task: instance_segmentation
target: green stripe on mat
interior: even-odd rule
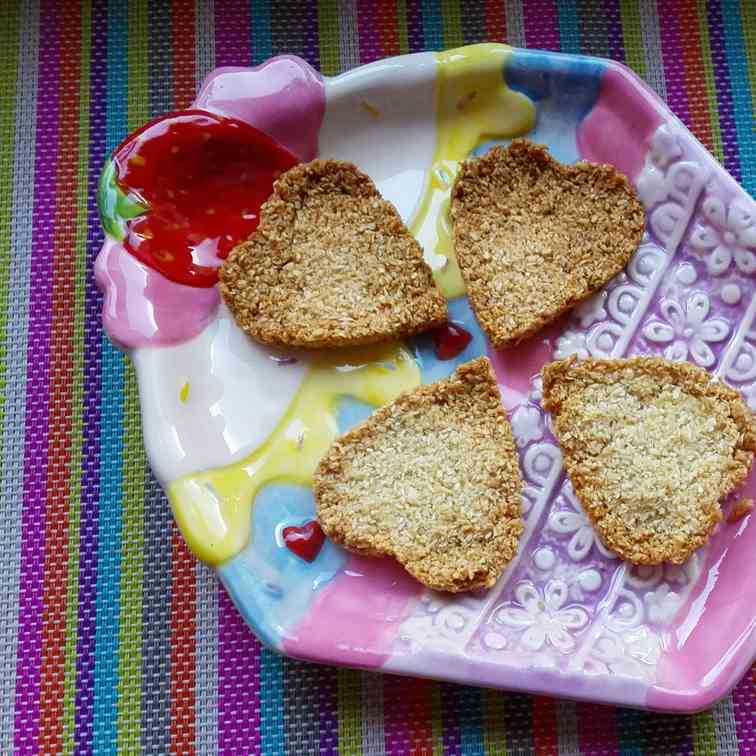
[[[444,726],[441,703],[441,685],[435,684],[429,691],[431,702],[432,732],[432,738],[433,756],[443,756],[444,752],[443,740]]]
[[[448,49],[464,45],[463,25],[461,17],[460,0],[442,0],[442,28],[444,47]]]
[[[698,756],[703,756],[716,755],[716,746],[714,722],[711,710],[696,715],[692,718],[692,722],[694,753]]]
[[[124,377],[123,416],[124,420],[122,469],[123,481],[123,501],[120,586],[119,655],[118,672],[120,687],[117,705],[118,712],[117,727],[119,753],[139,753],[141,741],[142,674],[144,543],[145,454],[142,439],[138,391],[134,369],[129,361]],[[129,131],[133,131],[145,122],[149,117],[148,58],[148,6],[146,0],[139,0],[129,5],[128,101],[127,122]]]
[[[129,28],[128,63],[128,101],[127,126],[129,133],[141,126],[149,119],[149,65],[148,56],[149,48],[148,25],[148,0],[134,0],[130,3],[128,23]]]
[[[339,17],[338,0],[321,0],[318,4],[318,18],[320,53],[320,63],[321,73],[328,76],[337,74],[341,71],[340,56]]]
[[[145,479],[145,463],[140,420],[138,390],[133,366],[129,363],[125,373],[124,398],[123,480],[124,484],[121,565],[121,600],[119,630],[119,658],[118,671],[120,683],[118,702],[118,746],[121,753],[138,753],[140,746],[143,623],[144,533],[143,526]]]
[[[16,109],[8,104],[16,102],[17,79],[18,74],[19,30],[19,12],[8,12],[3,19],[2,41],[3,54],[0,63],[0,102],[4,103],[0,111],[0,428],[4,427],[5,419],[7,348],[6,340],[8,312],[8,302],[11,244],[14,167],[16,132]],[[0,433],[0,455],[4,452],[3,446],[4,440]]]
[[[505,756],[507,752],[507,741],[505,723],[505,713],[504,696],[501,692],[489,689],[484,691],[484,703],[485,707],[484,718],[484,746],[486,755]]]
[[[337,673],[338,693],[338,732],[339,754],[343,756],[359,756],[363,753],[362,744],[362,709],[361,676],[359,672],[346,669],[339,669]]]
[[[621,0],[620,7],[625,53],[625,63],[641,77],[645,76],[645,60],[643,48],[643,38],[640,11],[637,0]]]
[[[404,55],[409,53],[408,29],[407,20],[407,12],[405,0],[397,0],[398,33],[400,54]]]

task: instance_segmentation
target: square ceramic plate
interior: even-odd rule
[[[462,354],[440,361],[430,337],[335,356],[288,354],[263,348],[243,335],[220,303],[216,287],[196,288],[169,280],[127,253],[118,239],[129,222],[128,201],[104,181],[100,201],[108,236],[97,263],[97,277],[105,293],[103,319],[111,339],[132,353],[139,379],[147,451],[188,543],[198,556],[211,564],[258,638],[283,653],[303,659],[658,710],[691,711],[707,707],[726,693],[749,667],[756,649],[756,516],[721,523],[709,544],[683,565],[637,569],[614,558],[596,538],[564,474],[560,453],[540,404],[539,369],[551,358],[659,354],[700,365],[736,388],[756,407],[756,206],[644,83],[626,68],[609,61],[483,45],[437,54],[425,53],[381,61],[333,78],[323,78],[300,59],[280,56],[255,69],[217,69],[205,82],[193,107],[244,120],[270,135],[304,161],[317,156],[348,159],[368,173],[413,229],[449,302],[450,318],[473,336]],[[315,465],[334,437],[407,388],[448,375],[459,364],[484,353],[491,357],[518,443],[524,480],[523,511],[526,525],[518,554],[494,589],[452,597],[425,590],[390,560],[361,558],[311,538],[314,561],[300,559],[284,544],[283,528],[305,526],[315,517],[310,482]],[[486,342],[469,307],[449,241],[448,196],[457,161],[522,134],[546,145],[559,160],[612,163],[632,180],[647,210],[646,236],[626,270],[557,326],[512,351],[496,352]]]

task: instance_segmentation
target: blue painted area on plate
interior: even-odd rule
[[[548,146],[551,153],[556,159],[566,164],[577,162],[580,158],[576,137],[578,126],[595,104],[600,94],[601,78],[606,68],[600,61],[568,57],[555,59],[551,54],[516,50],[506,66],[505,77],[508,86],[513,90],[523,93],[533,101],[536,109],[536,126],[526,136],[534,142]],[[474,151],[474,155],[483,155],[494,146],[508,144],[510,140],[492,140],[481,145]]]
[[[337,412],[337,424],[340,435],[344,433],[365,420],[371,415],[375,408],[373,406],[350,397],[346,396],[340,400]]]
[[[287,629],[301,619],[314,593],[334,577],[347,559],[345,551],[326,540],[314,561],[309,563],[296,556],[284,544],[281,530],[285,527],[301,525],[314,519],[315,511],[312,491],[307,487],[278,484],[265,486],[256,498],[252,515],[252,536],[250,542],[239,555],[219,568],[218,573],[243,616],[263,642],[278,648]]]

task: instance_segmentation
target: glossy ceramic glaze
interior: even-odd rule
[[[677,711],[699,710],[723,696],[747,669],[756,652],[756,524],[753,516],[722,523],[708,545],[681,567],[633,568],[613,557],[597,540],[564,474],[559,450],[541,405],[539,370],[552,357],[660,354],[701,365],[740,390],[756,410],[756,207],[645,85],[625,68],[611,62],[488,45],[382,61],[324,80],[302,60],[278,57],[255,69],[218,69],[204,83],[194,107],[241,120],[259,129],[304,161],[317,155],[352,160],[370,175],[416,235],[448,301],[455,330],[374,348],[327,355],[269,350],[241,334],[214,289],[173,282],[127,253],[114,230],[96,263],[97,279],[105,293],[103,321],[113,341],[132,352],[138,374],[148,455],[191,549],[213,566],[252,629],[269,645],[295,657],[584,699]],[[525,483],[523,510],[526,526],[518,555],[492,590],[453,597],[426,591],[391,560],[356,557],[321,539],[313,526],[312,472],[333,438],[406,389],[447,376],[459,364],[484,353],[491,357],[516,436]],[[526,134],[567,164],[583,159],[614,164],[632,180],[647,210],[647,236],[625,271],[565,319],[515,350],[492,352],[470,311],[449,238],[448,194],[459,160]],[[119,198],[120,223],[130,223],[133,197]]]
[[[248,238],[259,223],[261,206],[271,194],[274,181],[285,171],[297,164],[298,159],[269,136],[243,121],[202,110],[188,110],[157,118],[126,140],[113,154],[110,167],[106,168],[107,188],[119,195],[114,202],[116,209],[130,204],[133,209],[122,221],[124,246],[130,254],[172,281],[194,287],[214,287],[218,282],[218,268],[233,247]]]

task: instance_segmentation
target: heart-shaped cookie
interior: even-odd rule
[[[515,555],[522,530],[519,465],[510,426],[502,407],[498,388],[486,357],[461,366],[451,377],[405,394],[335,442],[317,469],[314,488],[319,522],[328,536],[348,549],[367,555],[393,555],[417,580],[434,589],[455,592],[493,585],[507,563]]]
[[[719,500],[746,480],[756,449],[756,426],[751,414],[737,392],[712,378],[708,373],[687,363],[677,363],[658,358],[577,361],[573,359],[547,365],[543,371],[543,406],[552,413],[554,430],[562,448],[564,462],[576,494],[605,544],[626,560],[638,564],[681,563],[705,542],[721,515]]]
[[[311,347],[336,347],[366,344],[398,337],[405,337],[442,324],[446,319],[446,304],[423,260],[422,249],[403,224],[395,208],[381,197],[370,178],[349,163],[330,160],[318,160],[294,167],[282,175],[274,185],[274,193],[262,207],[260,223],[254,235],[233,249],[220,271],[220,291],[240,327],[259,341],[272,344]]]
[[[452,191],[451,212],[454,228],[455,251],[473,309],[488,338],[497,348],[509,346],[531,335],[600,288],[623,269],[641,241],[645,219],[644,210],[625,177],[610,166],[581,163],[567,167],[552,159],[545,148],[521,139],[513,142],[507,149],[496,147],[482,157],[462,163]]]

